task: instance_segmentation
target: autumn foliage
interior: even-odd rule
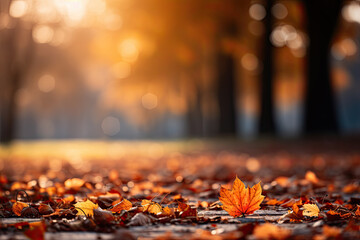
[[[289,174],[280,171],[271,165],[286,166],[287,162],[282,158],[278,164],[263,162],[252,157],[251,162],[257,161],[260,167],[257,173],[252,173],[253,168],[248,168],[234,155],[226,155],[226,161],[200,156],[194,161],[185,162],[185,157],[177,155],[168,158],[163,165],[149,161],[137,166],[141,169],[136,171],[133,162],[124,165],[129,171],[114,169],[106,171],[107,175],[101,175],[94,170],[79,178],[80,174],[66,175],[62,178],[50,174],[44,175],[27,182],[21,179],[15,180],[9,175],[2,174],[0,178],[0,230],[2,234],[22,234],[31,239],[44,239],[46,233],[73,232],[77,234],[84,232],[95,232],[103,234],[113,234],[113,239],[133,239],[138,236],[153,239],[289,239],[298,237],[302,239],[359,239],[360,223],[360,213],[359,184],[355,180],[356,173],[351,173],[352,168],[346,170],[354,175],[343,175],[341,179],[328,177],[325,172],[307,169]],[[76,173],[72,168],[65,168],[66,171]],[[235,168],[239,177],[233,173]]]
[[[245,188],[245,184],[239,179],[236,176],[233,186],[231,190],[226,189],[223,187],[221,187],[220,194],[220,200],[223,205],[224,210],[226,210],[230,215],[234,217],[243,216],[246,214],[253,214],[256,210],[260,209],[260,205],[265,196],[261,195],[262,191],[260,183],[258,183],[251,188]]]

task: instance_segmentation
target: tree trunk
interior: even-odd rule
[[[266,7],[266,16],[264,20],[265,30],[264,43],[264,47],[262,60],[263,68],[261,90],[261,105],[260,120],[260,124],[259,128],[260,134],[271,135],[275,134],[274,115],[274,108],[273,85],[273,47],[270,38],[272,32],[273,24],[273,19],[271,13],[271,9],[274,3],[274,0],[268,0]]]
[[[217,55],[217,77],[216,81],[217,87],[217,97],[219,109],[219,135],[236,135],[236,114],[235,93],[236,89],[235,82],[235,60],[233,56],[229,53],[223,51],[222,46],[221,39],[219,39],[218,42],[219,47]],[[223,25],[222,23],[223,29],[222,36],[227,36],[234,37],[236,34],[236,24],[231,21],[224,21]]]
[[[332,39],[342,4],[342,0],[319,0],[315,1],[307,0],[305,2],[307,17],[307,21],[308,34],[310,42],[308,49],[308,67],[307,90],[305,102],[305,129],[306,133],[314,134],[319,133],[336,132],[338,129],[338,123],[336,115],[334,93],[331,85],[330,72],[330,48]]]

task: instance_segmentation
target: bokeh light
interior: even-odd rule
[[[50,43],[52,40],[54,35],[54,31],[50,26],[44,25],[37,25],[33,30],[32,35],[35,42],[43,44],[48,43]]]
[[[126,39],[120,43],[118,47],[118,50],[121,56],[124,61],[133,62],[135,62],[137,59],[139,54],[139,50],[137,44],[137,42],[133,39]]]
[[[263,5],[256,3],[257,4],[252,4],[249,9],[249,13],[250,17],[256,20],[260,21],[265,18],[266,15],[266,11]]]
[[[27,1],[23,0],[14,0],[13,2],[12,0],[9,11],[10,16],[15,17],[13,18],[18,18],[22,17],[26,14],[28,9],[28,5]]]
[[[119,133],[120,129],[120,122],[118,118],[111,116],[107,116],[102,122],[101,127],[103,131],[104,134],[108,136],[114,136]]]
[[[285,5],[281,3],[277,3],[272,7],[271,11],[274,17],[281,20],[282,19],[283,19],[288,15],[288,11]]]
[[[157,107],[158,103],[158,99],[156,95],[151,93],[145,93],[147,94],[143,95],[141,99],[142,105],[145,109],[151,110]]]
[[[55,85],[56,83],[55,79],[52,75],[46,74],[39,78],[38,82],[38,86],[39,90],[45,93],[48,93],[54,90],[55,89]]]

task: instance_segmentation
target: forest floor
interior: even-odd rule
[[[0,239],[108,239],[360,239],[360,138],[340,138],[328,137],[302,140],[278,140],[266,139],[248,142],[228,139],[176,141],[132,141],[99,142],[95,141],[53,141],[17,142],[10,146],[0,146]],[[221,188],[231,189],[236,176],[250,188],[260,182],[264,199],[256,212],[233,218],[219,199]]]

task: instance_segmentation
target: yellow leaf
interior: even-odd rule
[[[125,199],[122,200],[122,201],[113,206],[113,208],[111,210],[113,213],[120,212],[123,210],[130,210],[132,208],[132,204],[129,200]]]
[[[94,204],[92,201],[88,200],[85,202],[79,202],[73,205],[77,208],[81,209],[80,211],[79,209],[77,215],[84,215],[84,212],[86,216],[93,216],[93,210],[98,208],[98,204]]]
[[[163,210],[160,204],[156,203],[157,202],[153,202],[150,200],[143,199],[141,204],[143,207],[143,212],[147,212],[146,211],[153,214],[158,214],[162,212]]]
[[[316,204],[304,204],[303,207],[304,208],[303,215],[305,216],[314,217],[318,217],[320,211]]]
[[[244,184],[241,180],[236,177],[232,189],[230,190],[221,187],[219,200],[223,203],[223,209],[227,211],[231,216],[236,217],[254,213],[256,210],[260,209],[260,205],[265,196],[261,195],[262,191],[261,187],[260,182],[255,185],[251,188],[250,187],[246,188]]]
[[[12,207],[12,211],[18,216],[21,216],[21,212],[23,209],[24,208],[29,206],[28,204],[21,202],[17,201],[19,202],[15,202]]]
[[[174,215],[174,211],[168,207],[164,207],[166,208],[163,208],[162,214],[167,216],[171,216]]]

